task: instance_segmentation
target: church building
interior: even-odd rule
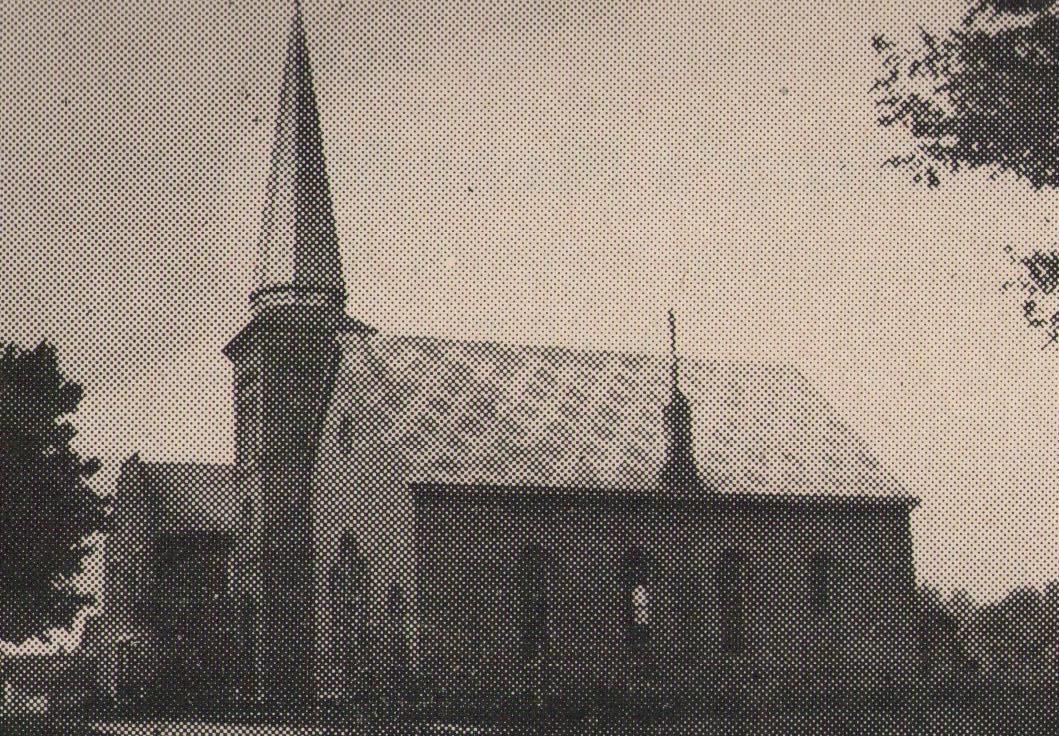
[[[909,682],[917,666],[910,514],[916,504],[794,368],[764,364],[678,359],[675,347],[663,357],[384,334],[345,313],[346,294],[304,27],[296,11],[285,64],[260,248],[260,267],[247,323],[223,350],[233,367],[235,455],[232,465],[152,462],[133,455],[122,467],[108,542],[104,612],[97,626],[102,685],[115,699],[126,702],[159,694],[170,702],[229,701],[289,709],[316,702],[352,703],[378,692],[412,692],[466,702],[614,703],[638,694],[686,703],[740,690],[775,693],[825,688],[869,689]]]

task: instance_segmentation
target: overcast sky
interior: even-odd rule
[[[666,348],[666,308],[678,309],[682,352],[698,356],[788,362],[799,367],[922,505],[914,514],[917,572],[924,581],[990,598],[1008,587],[1059,578],[1059,510],[1055,474],[1059,434],[1059,356],[1021,323],[1018,299],[998,287],[1012,273],[1002,248],[1051,247],[1059,233],[1058,197],[1009,181],[971,175],[929,192],[879,162],[904,143],[894,131],[877,131],[868,91],[877,61],[869,46],[874,32],[908,40],[918,19],[930,27],[961,15],[962,2],[861,2],[635,1],[523,2],[305,0],[307,22],[352,314],[387,332],[661,353]],[[0,269],[0,338],[30,344],[45,336],[57,344],[64,365],[88,390],[78,421],[80,447],[108,462],[104,482],[133,450],[150,459],[231,459],[230,371],[219,350],[245,320],[290,6],[285,2],[209,0],[191,2],[10,0],[0,6]]]

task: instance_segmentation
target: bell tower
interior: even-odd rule
[[[340,357],[337,335],[344,332],[368,334],[371,329],[344,314],[345,290],[301,7],[296,1],[283,74],[266,204],[260,238],[256,288],[251,296],[251,319],[223,351],[233,365],[237,474],[242,506],[233,591],[242,603],[243,676],[240,691],[246,701],[286,710],[315,702],[315,549],[312,513],[313,473],[322,425],[329,404]]]

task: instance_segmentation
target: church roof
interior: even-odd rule
[[[347,445],[356,439],[347,422],[363,422],[379,435],[377,449],[400,461],[403,478],[424,492],[460,496],[482,492],[481,485],[511,496],[545,491],[560,498],[587,492],[598,500],[602,492],[628,500],[647,491],[694,495],[715,491],[743,504],[779,498],[843,503],[878,500],[911,501],[899,485],[794,367],[737,361],[681,360],[680,387],[691,409],[694,457],[703,485],[659,484],[666,457],[665,407],[671,398],[671,363],[664,357],[426,338],[364,335],[346,339],[346,357],[332,402],[332,419],[325,431],[322,452],[331,459],[354,458]],[[233,531],[239,523],[239,502],[233,465],[137,461],[125,470],[135,475],[142,494],[154,500],[160,532]]]
[[[239,499],[236,487],[234,467],[229,465],[181,462],[156,462],[141,461],[136,464],[141,478],[143,492],[156,500],[160,532],[177,533],[188,531],[230,531],[238,527]]]
[[[515,486],[642,488],[656,486],[665,459],[666,439],[663,411],[671,396],[670,367],[665,358],[631,354],[378,335],[347,340],[345,362],[333,402],[334,419],[325,434],[325,451],[349,455],[343,443],[356,442],[350,423],[362,422],[381,435],[382,451],[402,463],[407,481],[425,483]],[[705,488],[720,492],[904,496],[903,489],[794,368],[779,365],[685,359],[679,380],[692,410],[693,449]]]
[[[339,249],[326,169],[323,142],[301,9],[296,9],[290,35],[282,82],[265,213],[259,248],[260,254],[255,302],[283,299],[340,306],[345,298]]]

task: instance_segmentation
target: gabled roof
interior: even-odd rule
[[[159,531],[166,533],[179,533],[189,531],[207,531],[228,532],[236,529],[240,505],[235,480],[234,466],[215,464],[140,461],[136,466],[141,476],[143,492],[157,501]]]
[[[343,445],[352,440],[341,428],[347,419],[369,423],[384,454],[399,461],[405,481],[422,486],[446,486],[459,495],[484,485],[503,493],[533,493],[546,488],[559,497],[583,491],[613,493],[630,498],[645,491],[679,495],[726,494],[742,505],[781,494],[823,498],[843,505],[873,498],[912,502],[900,486],[797,371],[787,366],[741,362],[682,360],[680,386],[692,414],[692,444],[703,485],[664,485],[659,482],[666,455],[665,407],[671,398],[671,370],[667,359],[651,356],[394,336],[358,337],[346,342],[347,357],[331,405],[338,418],[327,427],[322,450],[329,458],[351,457]],[[240,505],[232,465],[138,461],[136,465],[145,492],[156,499],[160,531],[170,533],[197,530],[229,532],[237,528]]]
[[[382,451],[402,464],[407,481],[426,483],[514,486],[644,488],[657,486],[666,450],[663,410],[670,398],[670,366],[663,357],[380,335],[348,340],[346,361],[333,402],[333,411],[369,425],[380,435]],[[679,385],[691,405],[694,454],[706,489],[720,492],[903,496],[902,489],[795,369],[785,366],[737,362],[683,360]],[[341,458],[344,441],[341,418],[329,426],[323,451]]]

